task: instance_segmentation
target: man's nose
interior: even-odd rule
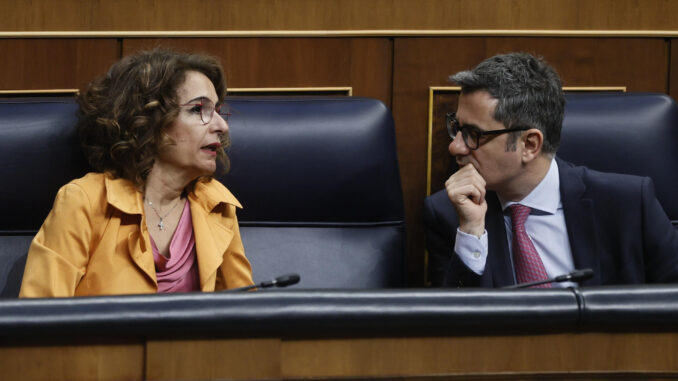
[[[460,130],[451,142],[448,147],[449,152],[453,156],[462,156],[466,155],[470,153],[470,149],[466,145],[463,139],[462,135]]]

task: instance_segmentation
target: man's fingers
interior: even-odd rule
[[[484,200],[486,192],[485,181],[475,168],[471,164],[467,164],[451,176],[445,183],[445,185],[448,195],[453,202],[458,203],[462,203],[466,201],[466,199],[470,199],[476,204],[480,205]]]
[[[476,184],[466,184],[461,186],[451,186],[446,188],[448,195],[453,202],[458,204],[462,204],[469,201],[469,200],[478,205],[480,205],[485,199],[485,189],[477,186]]]
[[[486,183],[484,179],[476,169],[471,164],[467,164],[459,170],[450,176],[446,182],[446,185],[451,182],[460,184],[471,183],[477,183],[480,187],[485,187]]]
[[[461,169],[465,170],[462,173],[463,177],[466,178],[471,179],[475,182],[476,182],[483,187],[487,186],[485,180],[482,176],[472,164],[467,164]]]

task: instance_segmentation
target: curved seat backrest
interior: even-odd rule
[[[404,250],[404,214],[392,115],[379,100],[351,97],[332,97],[328,98],[276,99],[235,99],[229,102],[233,113],[229,122],[232,144],[229,154],[233,167],[221,180],[239,199],[244,207],[239,216],[246,252],[252,263],[255,280],[265,280],[289,272],[301,274],[300,287],[367,288],[404,286],[405,259]]]
[[[663,94],[645,93],[569,93],[567,99],[561,144],[557,155],[567,160],[596,170],[652,177],[655,184],[657,197],[671,220],[678,224],[678,199],[675,195],[678,187],[678,107],[671,97]]]

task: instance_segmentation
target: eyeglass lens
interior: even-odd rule
[[[456,115],[450,113],[447,117],[447,125],[448,133],[453,141],[457,135],[461,130],[462,138],[466,146],[470,149],[476,149],[478,145],[479,136],[475,130],[461,127],[458,120],[456,119]]]
[[[222,118],[226,121],[228,121],[228,117],[230,116],[230,112],[228,112],[228,108],[221,104],[217,106],[209,100],[203,100],[201,104],[201,119],[203,123],[208,124],[212,119],[215,111],[220,114]]]
[[[215,110],[215,105],[210,101],[203,100],[202,102],[201,115],[201,120],[206,124],[208,123],[212,120],[213,114]]]

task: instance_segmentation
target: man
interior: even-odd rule
[[[446,188],[425,199],[424,216],[433,285],[497,287],[546,279],[578,269],[592,268],[595,277],[582,283],[588,285],[678,282],[678,235],[656,198],[652,179],[627,175],[604,173],[573,165],[554,156],[559,145],[565,102],[560,80],[554,70],[542,60],[522,52],[490,57],[472,70],[454,74],[450,79],[462,86],[457,112],[447,115],[448,129],[452,138],[449,148],[460,168],[445,182]]]

